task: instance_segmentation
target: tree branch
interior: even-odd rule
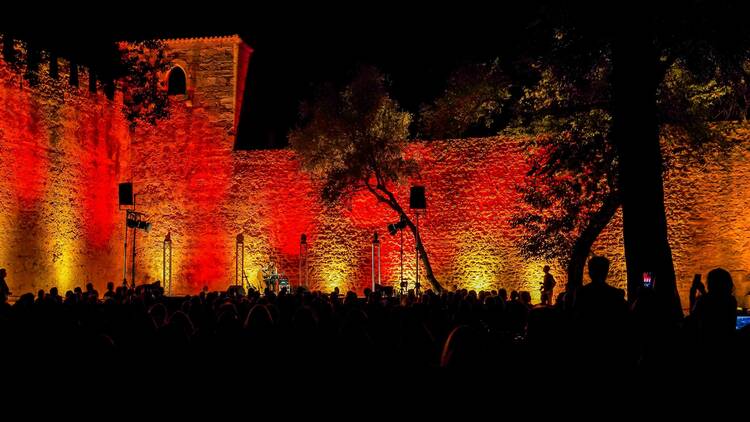
[[[580,112],[588,112],[594,109],[600,108],[603,109],[607,109],[612,106],[612,102],[608,100],[601,100],[587,103],[577,104],[565,106],[553,106],[529,112],[523,113],[522,114],[535,117],[542,116],[555,116],[553,117],[568,116]]]
[[[370,192],[376,197],[378,201],[386,204],[392,207],[393,209],[393,206],[390,201],[383,196],[376,190],[372,186],[369,182],[369,181],[365,180],[364,183],[369,192]]]

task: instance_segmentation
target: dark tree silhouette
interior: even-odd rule
[[[515,57],[507,57],[502,68],[509,76],[497,75],[498,65],[473,66],[474,71],[458,71],[444,95],[424,110],[421,128],[425,134],[441,138],[448,129],[454,133],[474,134],[484,127],[488,135],[511,129],[516,133],[547,134],[536,141],[546,157],[533,157],[529,181],[547,183],[547,195],[532,191],[528,183],[520,188],[531,212],[516,219],[517,224],[535,229],[522,247],[529,255],[561,258],[567,264],[569,280],[575,285],[580,283],[585,258],[592,244],[621,203],[623,211],[629,298],[635,301],[644,270],[656,272],[658,297],[677,315],[681,313],[667,233],[662,176],[664,165],[658,138],[675,128],[687,129],[682,132],[695,146],[715,137],[707,123],[719,119],[746,119],[748,91],[748,34],[736,20],[744,14],[736,3],[717,5],[697,1],[685,3],[608,9],[605,14],[572,7],[549,6],[530,25],[528,48],[521,48]],[[450,125],[440,125],[430,120],[455,110]],[[578,180],[565,178],[569,174],[579,174]],[[492,90],[487,84],[501,84]]]
[[[165,49],[165,42],[158,40],[147,40],[134,42],[120,43],[119,47],[121,58],[119,73],[123,84],[123,111],[132,128],[140,122],[153,124],[169,115],[169,102],[165,78],[171,65],[170,59]]]
[[[514,70],[507,66],[501,71],[500,61],[458,69],[450,79],[445,93],[431,105],[423,107],[420,130],[432,137],[459,136],[503,133],[528,137],[530,169],[524,181],[518,188],[524,201],[512,219],[513,224],[524,229],[525,235],[517,243],[525,257],[559,261],[567,270],[568,290],[582,285],[584,265],[592,244],[620,206],[615,151],[608,139],[611,126],[611,117],[606,108],[609,92],[606,81],[609,69],[607,54],[603,55],[588,68],[561,69],[542,62],[524,62]],[[452,121],[450,126],[440,124],[437,119]]]
[[[532,258],[541,257],[547,260],[557,260],[567,269],[567,290],[572,291],[582,285],[585,264],[593,244],[620,207],[620,198],[617,180],[616,155],[611,143],[606,142],[610,128],[609,115],[601,110],[593,110],[588,113],[582,113],[557,121],[548,127],[549,132],[537,138],[530,157],[530,168],[523,182],[518,188],[524,198],[512,220],[513,225],[524,229],[525,234],[519,243],[523,255]]]
[[[300,158],[304,167],[323,181],[322,198],[330,204],[349,197],[356,191],[367,190],[379,201],[392,209],[404,220],[416,239],[418,252],[428,280],[436,291],[442,291],[441,285],[435,277],[424,244],[416,235],[416,227],[393,193],[393,185],[402,181],[404,177],[415,174],[417,167],[415,161],[405,158],[404,149],[408,142],[411,114],[401,110],[397,102],[388,95],[385,76],[373,67],[362,67],[349,84],[340,90],[331,85],[324,87],[314,100],[304,103],[301,108],[302,124],[289,133],[290,144]]]
[[[731,2],[718,4],[714,2],[692,1],[652,5],[644,9],[630,5],[616,8],[618,19],[603,19],[604,28],[593,28],[592,32],[582,24],[578,24],[582,38],[593,39],[593,33],[605,34],[612,51],[612,138],[618,152],[629,297],[636,298],[642,272],[653,271],[657,278],[655,292],[662,304],[681,316],[681,308],[676,289],[675,273],[668,239],[663,186],[663,160],[659,143],[660,134],[658,98],[670,69],[677,63],[683,63],[700,75],[725,73],[727,85],[738,87],[745,83],[743,73],[729,69],[745,69],[750,51],[750,33],[740,21],[739,15],[745,17],[747,6]]]

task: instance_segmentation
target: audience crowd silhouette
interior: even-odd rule
[[[683,370],[694,362],[704,362],[703,368],[731,370],[742,354],[750,351],[748,330],[734,330],[737,316],[731,275],[720,268],[708,273],[707,290],[698,286],[691,290],[692,308],[686,318],[673,322],[663,317],[655,297],[644,291],[636,302],[629,305],[622,290],[606,284],[609,260],[596,256],[587,263],[591,282],[573,292],[560,292],[554,304],[533,306],[528,292],[480,291],[427,292],[397,297],[390,288],[366,289],[364,299],[349,291],[344,295],[297,289],[293,292],[247,292],[232,288],[225,292],[208,292],[182,297],[166,297],[158,283],[134,287],[109,285],[101,296],[91,283],[61,295],[56,288],[23,294],[10,305],[4,270],[0,270],[0,335],[5,363],[43,365],[75,360],[111,370],[118,370],[116,361],[138,362],[146,366],[184,363],[233,365],[250,370],[297,369],[335,373],[352,368],[363,368],[374,377],[396,368],[439,373],[496,373],[505,376],[555,378],[568,368],[598,376],[634,377],[646,370]]]

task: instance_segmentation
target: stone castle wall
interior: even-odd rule
[[[364,192],[333,208],[320,202],[317,182],[302,171],[291,150],[233,151],[233,115],[225,104],[235,93],[232,78],[193,81],[194,97],[174,99],[170,118],[153,127],[140,127],[130,133],[121,113],[121,97],[118,92],[113,100],[89,92],[82,80],[78,88],[69,86],[64,76],[54,81],[40,67],[41,83],[30,88],[19,72],[0,60],[0,265],[8,269],[11,288],[17,293],[58,285],[63,291],[91,280],[100,289],[110,280],[117,282],[122,278],[124,212],[117,206],[117,182],[134,181],[139,211],[147,213],[154,229],[137,233],[138,282],[162,279],[162,245],[167,232],[173,240],[173,293],[193,293],[205,285],[220,290],[235,281],[235,236],[243,232],[245,240],[245,270],[250,281],[257,282],[259,266],[273,256],[294,285],[299,282],[299,236],[306,232],[309,245],[309,283],[327,291],[336,286],[361,292],[370,282],[372,232],[381,234],[383,283],[395,283],[399,276],[399,237],[387,235],[386,226],[398,217]],[[519,198],[514,188],[525,172],[524,140],[497,137],[412,143],[407,152],[420,162],[421,176],[396,188],[398,198],[406,204],[409,184],[425,184],[429,210],[419,222],[436,276],[447,287],[528,289],[537,300],[542,262],[523,261],[515,247],[520,234],[507,223]],[[684,303],[692,276],[722,265],[734,274],[739,297],[748,291],[750,214],[747,210],[750,136],[743,130],[735,133],[737,147],[699,162],[665,141],[664,148],[670,164],[665,183],[669,228],[680,290]],[[595,244],[594,251],[612,258],[612,283],[625,287],[621,223],[619,214]],[[413,241],[408,233],[405,237],[405,277],[413,279],[415,264]],[[214,93],[201,99],[197,89],[205,83],[215,87]],[[552,267],[561,285],[564,281],[564,269]],[[217,57],[229,54],[222,46],[212,53]],[[218,72],[229,71],[225,56],[219,67]]]

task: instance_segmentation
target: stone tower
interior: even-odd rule
[[[219,124],[225,127],[228,135],[235,137],[240,116],[249,60],[253,50],[237,35],[230,36],[170,39],[164,40],[167,46],[168,52],[173,58],[173,65],[167,77],[170,95],[181,96],[189,107],[201,108]]]

